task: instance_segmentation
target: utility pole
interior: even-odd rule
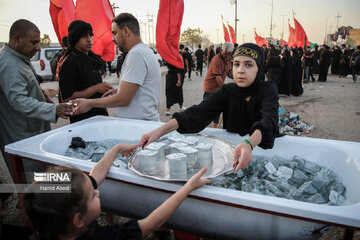
[[[148,34],[149,46],[151,42],[151,34],[152,30],[151,32],[150,27],[153,31],[154,27],[153,18],[155,15],[153,14],[147,13],[146,18],[147,16],[148,26],[148,30],[149,36]],[[152,40],[153,38],[153,44],[154,42],[154,35],[153,33]]]
[[[235,42],[238,42],[236,41],[237,39],[237,23],[239,20],[237,17],[237,4],[238,0],[235,0]]]
[[[273,0],[272,0],[271,9],[271,15],[270,30],[270,38],[272,38],[272,24],[273,10]]]
[[[339,11],[337,16],[334,17],[337,18],[336,32],[338,30],[339,24],[339,18],[342,16],[339,15]]]
[[[281,37],[283,40],[284,36],[284,17],[288,15],[285,14],[283,15],[279,15],[283,17],[283,23]]]
[[[326,18],[325,32],[325,35],[324,44],[327,44],[327,23],[328,19]]]
[[[147,23],[145,22],[141,22],[142,26],[142,30],[143,28],[142,32],[144,32],[144,38],[143,36],[144,41],[146,41],[147,33],[146,34],[146,29]]]
[[[118,9],[120,7],[117,7],[115,3],[112,3],[111,6],[112,10],[115,16],[116,14],[115,13],[115,9]]]
[[[146,23],[141,20],[140,19],[140,24],[139,22],[140,28],[140,35],[144,38],[145,38],[146,32]],[[144,23],[145,25],[145,30],[144,27]]]

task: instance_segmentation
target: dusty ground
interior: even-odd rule
[[[304,84],[304,92],[303,96],[286,98],[280,97],[279,103],[288,111],[297,112],[300,116],[300,120],[315,126],[315,128],[307,137],[331,139],[360,142],[360,79],[354,83],[352,79],[344,78],[338,78],[338,76],[328,76],[328,81],[324,83],[319,82]],[[192,76],[192,81],[185,79],[184,90],[184,106],[190,106],[194,104],[199,103],[202,98],[202,86],[204,77],[197,77],[193,71]],[[4,223],[22,224],[19,212],[15,207],[15,200],[11,204],[9,213],[3,220]],[[332,228],[319,239],[342,239],[343,232],[343,228]],[[162,80],[162,100],[160,109],[161,121],[166,121],[170,120],[170,116],[165,116],[165,97],[164,92],[165,81],[163,75]],[[42,88],[56,99],[57,87],[57,82],[42,83]],[[0,174],[1,178],[8,182],[12,182],[0,153]],[[118,82],[115,76],[110,76],[104,80],[116,87]],[[70,123],[66,120],[60,119],[57,123],[52,125],[53,129]],[[171,110],[172,113],[178,111],[178,106],[174,106]],[[354,239],[360,239],[360,232],[356,232]],[[114,112],[109,109],[110,115]],[[167,69],[162,69],[163,74]]]

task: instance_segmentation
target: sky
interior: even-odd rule
[[[300,1],[296,0],[273,0],[273,9],[272,20],[273,24],[272,37],[280,39],[283,32],[284,40],[288,41],[288,19],[290,19],[290,25],[294,27],[292,16],[292,9],[295,13],[295,17],[304,28],[311,42],[323,43],[326,33],[334,32],[337,25],[337,19],[339,19],[338,26],[351,26],[354,28],[360,28],[360,15],[358,11],[360,8],[360,0],[304,0]],[[235,24],[235,5],[231,5],[231,0],[184,0],[184,12],[182,26],[182,31],[188,28],[200,28],[207,35],[211,42],[216,43],[224,42],[223,30],[221,20],[221,14],[223,15],[225,24],[228,21],[234,28]],[[38,26],[41,32],[41,37],[44,34],[49,34],[52,42],[58,42],[53,28],[49,12],[49,0],[0,0],[0,42],[7,42],[10,27],[12,23],[18,19],[23,18],[30,20]],[[241,43],[246,42],[254,42],[254,28],[256,28],[257,33],[264,37],[270,36],[270,25],[272,0],[237,0],[237,14],[239,20],[237,26],[237,42]],[[160,0],[110,0],[110,3],[114,3],[118,8],[115,9],[115,15],[124,12],[129,12],[136,16],[142,24],[142,38],[145,43],[149,42],[148,26],[143,24],[147,22],[147,15],[154,15],[154,30],[156,25],[156,18]],[[152,35],[150,35],[150,42],[152,42]],[[339,14],[340,18],[335,18]]]

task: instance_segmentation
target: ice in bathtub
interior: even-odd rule
[[[86,144],[78,145],[74,147],[73,143],[66,151],[64,155],[78,159],[85,160],[89,160],[93,162],[98,162],[104,155],[107,152],[115,145],[119,143],[135,143],[124,140],[116,139],[110,139],[99,141],[84,141],[79,137],[73,137],[78,141],[82,141]],[[124,168],[127,168],[127,158],[119,153],[114,161],[113,166]]]
[[[346,189],[342,182],[341,178],[329,169],[320,166],[314,163],[294,155],[293,160],[288,160],[276,155],[274,157],[254,156],[251,164],[246,169],[240,170],[235,174],[231,172],[221,175],[214,179],[210,184],[215,186],[227,188],[260,194],[267,195],[319,204],[342,205],[346,205]]]

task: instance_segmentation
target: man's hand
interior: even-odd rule
[[[96,89],[96,91],[100,93],[104,93],[111,89],[113,89],[111,85],[105,82],[101,83],[95,85]]]
[[[91,104],[91,100],[85,99],[76,99],[71,101],[75,107],[73,114],[76,115],[82,114],[88,112],[93,106]]]
[[[105,92],[102,96],[103,97],[105,97],[113,95],[117,93],[117,89],[109,89],[109,90]]]
[[[66,119],[68,119],[68,116],[72,116],[73,114],[73,106],[65,103],[61,103],[56,106],[56,115],[59,117]]]

